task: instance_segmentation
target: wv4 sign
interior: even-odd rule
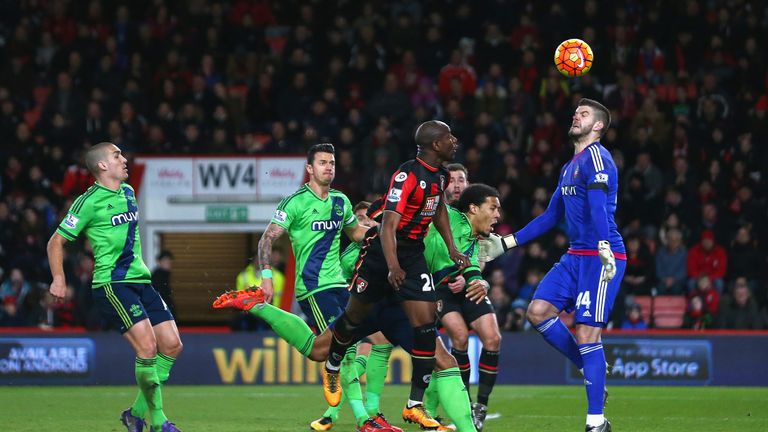
[[[209,194],[214,195],[223,193],[228,194],[234,194],[255,195],[257,191],[257,159],[211,158],[209,159],[196,159],[193,169],[194,180],[193,185],[196,194]]]
[[[605,338],[603,342],[606,360],[612,367],[607,378],[607,384],[625,384],[656,385],[660,384],[677,385],[706,385],[711,381],[713,368],[711,342],[704,340],[610,338]],[[568,381],[574,383],[582,383],[584,378],[574,366],[568,366]]]

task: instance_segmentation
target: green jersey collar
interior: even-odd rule
[[[305,188],[314,196],[319,200],[324,202],[328,200],[330,197],[330,190],[329,188],[328,196],[324,199],[318,196],[315,192],[309,185],[309,183],[306,183],[302,186]]]
[[[97,182],[96,181],[93,185],[99,188],[109,192],[113,194],[119,195],[123,192],[122,185],[124,183],[121,183],[120,187],[116,190],[111,189]]]

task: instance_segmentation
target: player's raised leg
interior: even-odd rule
[[[327,353],[327,342],[331,338],[329,329],[317,337],[312,330],[301,317],[265,303],[265,295],[260,287],[253,287],[246,290],[225,292],[215,299],[212,306],[216,309],[232,308],[248,312],[262,319],[284,340],[299,351],[303,355],[315,361],[324,361]],[[322,342],[323,338],[327,340],[324,347]]]

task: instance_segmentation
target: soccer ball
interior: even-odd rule
[[[554,55],[554,62],[558,71],[565,76],[570,77],[577,77],[587,73],[591,68],[594,58],[591,47],[585,42],[579,39],[569,39],[562,42],[557,48]]]

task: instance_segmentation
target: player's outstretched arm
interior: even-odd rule
[[[58,300],[63,299],[66,293],[66,283],[65,274],[63,268],[64,250],[64,246],[67,241],[64,237],[55,232],[51,237],[47,245],[47,252],[49,265],[52,276],[52,282],[50,286],[50,293]]]
[[[558,187],[551,197],[550,202],[546,210],[541,214],[516,233],[507,235],[503,237],[497,234],[492,234],[488,238],[479,240],[479,252],[478,257],[480,262],[489,262],[501,255],[510,249],[526,243],[549,231],[556,226],[559,221],[564,217],[565,210],[561,192]]]
[[[270,223],[260,239],[258,246],[258,262],[262,277],[262,283],[261,287],[265,295],[266,303],[271,303],[274,291],[272,286],[271,261],[272,243],[285,233],[285,229],[274,223]]]

